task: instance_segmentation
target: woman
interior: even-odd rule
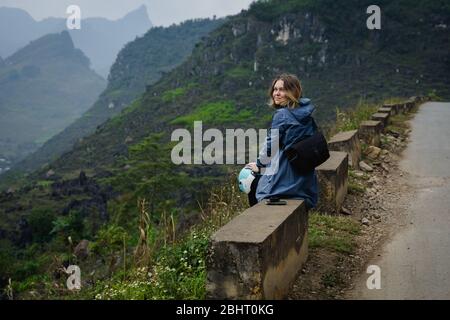
[[[315,133],[315,127],[313,123],[312,114],[315,108],[308,98],[302,98],[302,90],[300,82],[295,75],[283,74],[274,79],[269,90],[269,105],[276,109],[268,136],[256,162],[248,163],[247,167],[257,174],[252,184],[249,200],[251,206],[265,199],[272,197],[299,199],[303,199],[308,209],[315,207],[318,199],[318,190],[316,174],[314,170],[304,175],[300,175],[293,170],[284,152],[287,149],[295,143]],[[271,142],[278,138],[279,144],[279,150],[271,150]]]

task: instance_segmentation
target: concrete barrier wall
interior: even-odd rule
[[[397,115],[400,111],[402,107],[402,105],[400,104],[384,104],[382,108],[379,109],[386,108],[390,108],[392,111],[393,115]]]
[[[393,108],[391,107],[383,107],[378,109],[377,113],[386,113],[390,115],[388,116],[392,116],[395,115],[395,112]]]
[[[319,182],[319,197],[318,210],[322,212],[334,215],[339,213],[346,195],[348,187],[348,154],[345,152],[330,151],[330,158],[323,164],[316,168]]]
[[[382,123],[383,127],[383,129],[388,126],[389,122],[389,114],[385,113],[380,113],[376,112],[378,113],[373,114],[371,118],[372,120],[376,121],[380,121]]]
[[[347,152],[349,156],[349,166],[355,169],[359,169],[359,162],[361,158],[361,148],[359,139],[358,130],[350,130],[352,131],[341,132],[335,135],[329,140],[328,144],[329,150]]]
[[[280,299],[285,298],[307,258],[308,252],[308,215],[304,201],[288,199],[286,206],[268,206],[264,201],[246,210],[215,233],[211,238],[208,256],[206,263],[207,273],[207,282],[206,287],[208,299]],[[355,136],[360,138],[369,145],[380,146],[380,135],[388,120],[389,113],[377,113],[376,120],[362,121],[358,132],[343,132],[330,139],[330,148],[340,148],[344,151],[330,151],[330,159],[316,169],[320,185],[318,210],[325,214],[338,214],[348,190],[348,169],[350,157],[353,165],[356,158],[361,159],[360,149],[354,141]],[[419,98],[413,98],[405,102],[389,105],[395,113],[408,112],[416,105],[426,100]],[[358,156],[354,150],[359,150]]]
[[[291,285],[307,259],[308,249],[307,234],[308,214],[303,200],[287,200],[287,206],[270,206],[262,202],[248,209],[227,224],[212,236],[207,265],[207,299],[283,299],[288,293]]]
[[[370,121],[365,121],[361,122],[359,130],[359,135],[366,144],[369,145],[377,146],[377,147],[381,145],[381,134],[383,130],[383,126],[381,122],[377,121],[369,120]]]

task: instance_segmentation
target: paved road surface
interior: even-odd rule
[[[362,274],[350,296],[356,299],[450,299],[450,103],[441,103],[429,102],[422,105],[418,113],[412,121],[412,131],[409,144],[400,163],[400,168],[411,175],[411,183],[417,190],[417,196],[412,200],[410,212],[408,216],[408,226],[401,229],[382,249],[379,257],[368,263],[381,267],[381,290],[368,290],[366,284],[368,274]]]

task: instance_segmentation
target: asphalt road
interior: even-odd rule
[[[380,289],[368,289],[366,283],[370,274],[362,274],[351,295],[353,299],[450,299],[450,103],[429,102],[422,105],[412,122],[412,130],[408,146],[400,163],[400,168],[409,173],[412,186],[417,190],[417,196],[412,199],[407,219],[409,220],[405,227],[400,230],[387,242],[379,253],[380,256],[369,262],[369,265],[376,265],[380,267],[381,280]]]

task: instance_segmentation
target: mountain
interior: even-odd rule
[[[110,68],[120,50],[128,42],[145,33],[152,25],[147,14],[147,10],[145,6],[144,5],[129,13],[119,20],[113,21],[102,18],[81,18],[81,30],[67,30],[66,19],[62,18],[48,18],[38,22],[33,19],[26,11],[20,9],[0,7],[0,42],[2,45],[0,48],[0,55],[6,57],[32,41],[46,34],[60,32],[66,29],[70,34],[76,47],[82,50],[89,58],[92,64],[92,68],[105,78],[107,77]]]
[[[63,129],[81,115],[95,100],[105,85],[105,81],[89,68],[89,60],[80,50],[75,48],[68,32],[64,31],[62,33],[47,35],[32,42],[5,60],[0,70],[0,158],[4,158],[13,163],[19,161],[42,145],[46,140]]]
[[[223,125],[229,123],[235,126],[262,125],[270,112],[265,105],[268,81],[280,72],[288,71],[299,75],[302,80],[305,94],[313,99],[318,108],[317,117],[323,122],[334,117],[336,107],[347,107],[355,104],[360,98],[372,101],[392,96],[405,96],[436,90],[441,96],[448,96],[449,45],[448,32],[438,25],[448,25],[449,7],[445,2],[435,1],[433,6],[424,1],[417,0],[417,8],[409,8],[404,15],[405,6],[397,3],[383,2],[384,22],[382,31],[369,30],[366,25],[368,2],[347,1],[343,7],[328,0],[323,0],[313,4],[307,1],[258,1],[248,11],[236,16],[214,31],[205,39],[197,45],[191,57],[180,66],[163,76],[161,80],[149,87],[139,101],[118,116],[101,126],[97,132],[76,145],[74,149],[49,166],[58,171],[96,170],[104,166],[111,166],[119,156],[126,156],[128,148],[127,138],[137,142],[152,133],[164,132],[167,141],[170,132],[181,125],[186,125],[188,120],[200,115],[207,117],[214,107],[222,111],[202,120],[210,125]],[[228,119],[228,112],[236,116]],[[428,15],[420,13],[418,8],[425,11]],[[239,114],[251,116],[239,118]]]
[[[121,251],[127,235],[129,247],[137,245],[145,213],[150,225],[149,237],[172,232],[174,221],[182,222],[185,217],[197,212],[213,186],[221,183],[233,167],[224,165],[175,165],[171,159],[171,135],[175,129],[192,129],[193,120],[203,120],[203,131],[213,127],[224,132],[226,128],[266,128],[270,123],[272,111],[267,105],[266,93],[272,79],[281,72],[297,73],[302,82],[305,96],[311,98],[317,109],[315,116],[323,126],[334,122],[336,107],[349,108],[361,100],[378,104],[386,98],[426,94],[432,92],[445,99],[450,99],[449,73],[450,67],[448,27],[450,23],[450,2],[442,0],[378,1],[382,14],[382,30],[368,30],[366,8],[373,3],[367,0],[334,1],[330,0],[266,0],[253,3],[250,8],[232,17],[197,43],[190,57],[147,87],[142,95],[120,113],[98,127],[93,134],[77,142],[74,148],[44,168],[25,177],[23,184],[11,185],[9,192],[0,193],[0,234],[4,240],[0,269],[4,279],[11,277],[28,284],[39,275],[42,282],[54,255],[66,262],[72,258],[66,253],[73,247],[66,242],[69,235],[74,243],[86,238],[98,247],[116,244],[116,253]],[[148,202],[148,212],[138,209],[137,201],[144,199]]]
[[[144,35],[129,43],[120,51],[109,76],[107,88],[103,91],[93,106],[78,119],[61,132],[49,139],[44,145],[13,168],[19,170],[34,170],[72,148],[73,144],[83,137],[93,133],[98,126],[108,119],[116,115],[144,92],[146,87],[152,84],[160,78],[162,74],[166,73],[184,61],[190,54],[196,43],[204,36],[223,23],[224,19],[195,19],[165,28],[159,27],[152,28]]]
[[[150,29],[152,25],[148,17],[146,7],[143,5],[131,12],[122,18],[116,21],[112,21],[100,18],[89,18],[82,20],[81,30],[71,30],[70,33],[74,40],[75,46],[81,49],[91,60],[93,68],[101,75],[106,78],[109,73],[109,69],[114,62],[118,53],[123,47],[127,43],[142,35]]]
[[[0,43],[2,44],[0,47],[0,55],[3,57],[7,57],[26,45],[32,40],[34,40],[42,36],[47,33],[50,33],[50,30],[41,31],[40,28],[35,28],[39,24],[24,10],[14,8],[0,7]],[[10,31],[14,29],[14,33]]]

